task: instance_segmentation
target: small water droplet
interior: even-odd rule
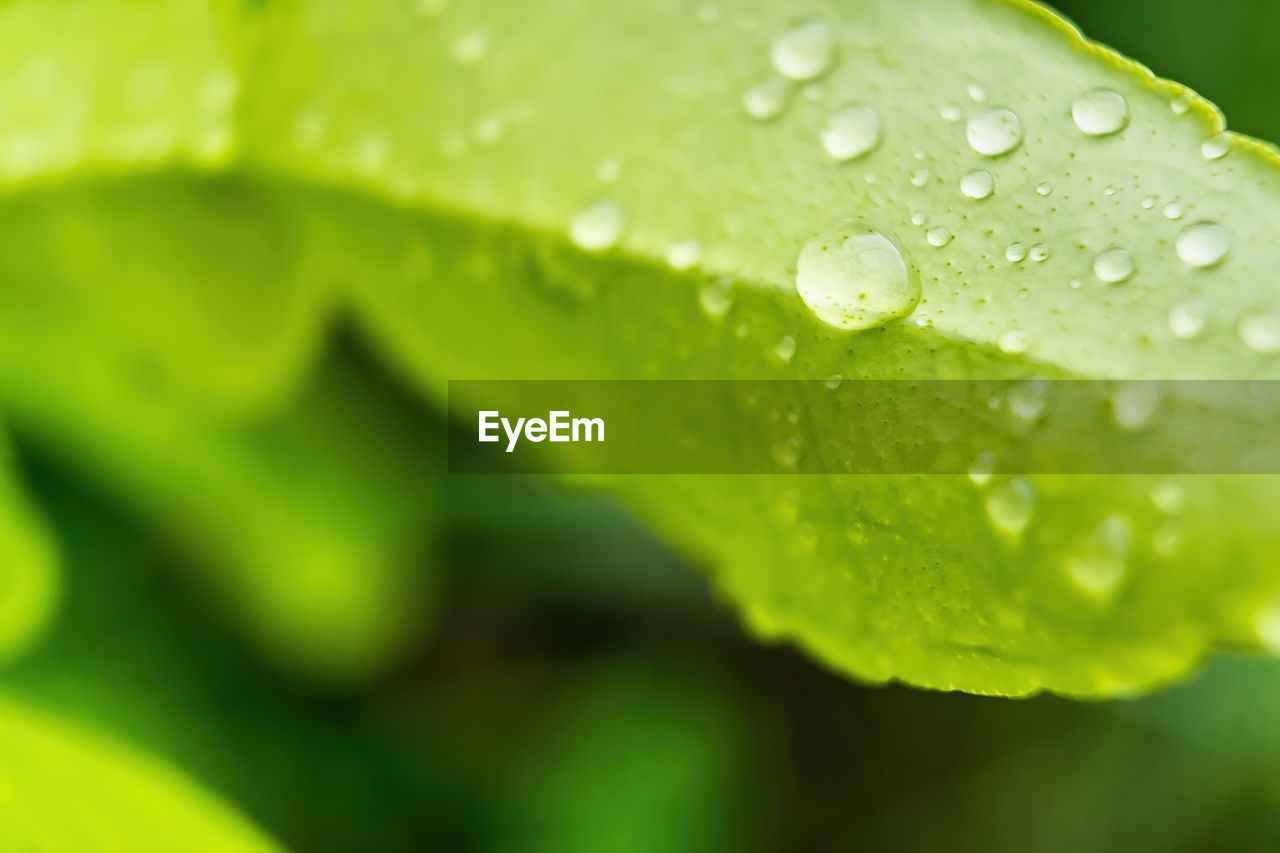
[[[1123,95],[1111,89],[1099,88],[1087,92],[1075,100],[1071,110],[1073,121],[1081,132],[1091,136],[1104,136],[1116,133],[1124,129],[1129,121],[1129,109],[1127,101]]]
[[[973,484],[979,487],[984,487],[990,482],[994,474],[995,462],[995,454],[990,451],[983,451],[977,455],[967,470],[967,476]]]
[[[1007,354],[1019,354],[1024,353],[1031,347],[1031,339],[1029,334],[1022,330],[1009,330],[1001,334],[998,339],[998,346],[1001,351]]]
[[[671,244],[666,253],[666,260],[669,266],[678,271],[685,271],[691,269],[700,261],[702,254],[701,244],[696,240],[690,239]]]
[[[949,244],[953,239],[953,235],[946,228],[940,227],[929,228],[926,234],[927,243],[936,248],[940,248]]]
[[[603,200],[584,209],[574,216],[570,223],[569,234],[571,241],[581,249],[593,252],[602,251],[616,246],[621,237],[624,221],[622,210],[613,200]]]
[[[1230,146],[1229,138],[1225,133],[1217,135],[1206,140],[1201,144],[1200,149],[1201,155],[1208,160],[1217,160],[1223,158],[1229,152]]]
[[[1019,537],[1029,526],[1034,514],[1035,500],[1034,488],[1029,481],[1021,478],[1013,478],[995,488],[985,501],[985,508],[989,518],[997,529],[1012,537]]]
[[[967,93],[972,100],[977,103],[983,103],[987,100],[988,96],[986,88],[979,84],[971,84],[967,86]]]
[[[911,223],[916,226],[923,226],[927,221],[927,214],[923,211],[914,211],[911,216]]]
[[[732,306],[732,294],[730,282],[726,279],[722,279],[709,283],[699,290],[699,302],[705,313],[709,316],[716,319],[724,316]]]
[[[1021,144],[1023,133],[1020,120],[1014,112],[1005,108],[995,108],[983,112],[971,118],[966,127],[966,137],[971,148],[977,153],[991,157],[1001,156],[1015,149]]]
[[[1157,201],[1155,197],[1147,196],[1140,201],[1140,205],[1142,209],[1147,210],[1153,209]]]
[[[1035,190],[1038,195],[1042,197],[1046,197],[1052,194],[1053,188],[1051,184],[1047,182],[1042,182],[1036,186]]]
[[[1118,191],[1116,187],[1112,186],[1108,186],[1104,188],[1104,195],[1109,197],[1115,196]]]
[[[778,77],[773,77],[745,90],[742,96],[743,107],[749,117],[762,121],[769,121],[780,115],[784,109],[790,88],[786,80]]]
[[[1165,478],[1153,486],[1149,493],[1152,504],[1160,511],[1165,514],[1174,515],[1180,514],[1186,511],[1188,504],[1187,495],[1182,485],[1175,480]]]
[[[845,161],[857,158],[869,152],[879,144],[882,128],[880,115],[873,107],[862,104],[854,104],[835,111],[828,118],[827,124],[821,135],[822,145],[829,155],[838,160]]]
[[[1126,281],[1134,273],[1134,265],[1131,257],[1125,249],[1117,247],[1113,247],[1099,254],[1093,263],[1093,271],[1095,275],[1101,282],[1109,284],[1117,284]]]
[[[610,156],[602,159],[597,166],[596,173],[597,180],[603,183],[611,183],[617,180],[620,175],[621,169],[621,161],[616,157]]]
[[[1030,260],[1036,263],[1041,263],[1045,261],[1049,258],[1051,253],[1049,247],[1045,244],[1038,244],[1030,249],[1029,254]]]
[[[1170,109],[1176,115],[1184,115],[1189,111],[1191,102],[1189,96],[1182,94],[1177,96],[1170,101]]]
[[[1162,212],[1166,219],[1173,221],[1181,219],[1185,212],[1182,204],[1175,202],[1171,202],[1165,205]]]
[[[1133,537],[1132,522],[1124,515],[1113,515],[1107,517],[1088,535],[1077,542],[1066,558],[1066,566],[1068,574],[1078,587],[1091,595],[1101,598],[1109,597],[1120,585],[1128,571],[1128,560]]]
[[[774,67],[782,76],[795,80],[810,80],[826,72],[831,64],[833,55],[833,38],[830,28],[823,22],[811,21],[780,34],[773,41],[770,47],[770,58]]]
[[[940,116],[946,121],[950,123],[957,123],[961,121],[963,117],[963,113],[960,107],[955,104],[946,104],[939,108]]]
[[[789,363],[794,356],[797,348],[796,343],[793,337],[788,335],[781,338],[774,348],[774,352],[777,357],[784,362]]]
[[[1111,395],[1110,406],[1114,420],[1121,429],[1132,431],[1142,430],[1149,425],[1159,405],[1160,397],[1158,386],[1148,382],[1125,383]]]
[[[1027,256],[1027,248],[1024,243],[1014,242],[1007,247],[1005,251],[1005,257],[1008,262],[1013,263],[1018,263],[1024,260]]]
[[[1242,317],[1238,324],[1238,332],[1241,339],[1250,349],[1258,353],[1269,355],[1280,352],[1280,317],[1273,313],[1254,313]]]
[[[489,36],[485,31],[476,30],[463,35],[454,45],[453,54],[456,61],[465,64],[472,64],[482,59],[489,49]]]
[[[911,184],[916,187],[924,187],[927,183],[931,174],[928,169],[920,169],[914,171],[910,177]]]
[[[839,388],[843,381],[843,377],[839,374],[834,374],[826,380],[824,382],[825,387],[829,390],[835,390]]]
[[[982,200],[991,196],[994,191],[994,180],[990,172],[982,169],[976,169],[967,173],[962,177],[960,185],[962,193],[968,198],[976,200]]]
[[[1016,383],[1006,393],[1006,404],[1011,415],[1022,422],[1033,423],[1041,419],[1047,410],[1050,393],[1050,384],[1041,380],[1029,380]]]
[[[873,328],[896,318],[911,315],[920,300],[921,288],[915,272],[894,240],[856,219],[844,219],[833,223],[804,245],[797,260],[796,286],[801,298],[820,320],[835,327],[853,330]]]
[[[1202,221],[1189,226],[1180,233],[1175,244],[1175,251],[1180,260],[1194,267],[1207,268],[1221,263],[1228,253],[1230,246],[1230,237],[1225,228],[1212,222]]]
[[[1208,305],[1202,300],[1189,300],[1175,305],[1169,310],[1168,321],[1171,334],[1177,339],[1190,340],[1199,337],[1204,331],[1208,316]]]

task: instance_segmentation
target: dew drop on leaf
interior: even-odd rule
[[[842,219],[830,225],[802,247],[797,262],[796,284],[799,296],[821,321],[835,327],[852,330],[872,329],[896,318],[911,315],[920,301],[921,289],[916,273],[893,238],[856,219]]]
[[[1129,120],[1129,111],[1128,102],[1122,94],[1111,89],[1099,88],[1087,92],[1075,100],[1071,110],[1073,120],[1079,130],[1089,136],[1104,136],[1116,133],[1125,128]]]
[[[1164,218],[1174,221],[1181,219],[1184,214],[1184,206],[1176,202],[1170,202],[1164,206],[1163,211]]]
[[[1047,182],[1042,182],[1036,186],[1036,193],[1042,197],[1046,197],[1052,194],[1053,190],[1052,185]]]
[[[1241,318],[1238,324],[1238,333],[1245,345],[1257,353],[1270,355],[1280,352],[1280,317],[1274,313],[1265,312],[1249,314]]]
[[[1129,554],[1133,538],[1132,522],[1124,515],[1113,515],[1104,519],[1096,529],[1076,543],[1066,558],[1067,573],[1075,584],[1084,591],[1096,597],[1107,597],[1117,588],[1127,573]]]
[[[1201,144],[1200,149],[1201,155],[1208,160],[1215,160],[1220,159],[1226,155],[1229,151],[1230,145],[1229,137],[1225,134],[1220,134],[1206,140]]]
[[[793,337],[789,335],[780,339],[774,348],[774,352],[777,357],[784,362],[790,362],[794,356],[797,348],[796,343]]]
[[[1208,304],[1201,300],[1188,300],[1175,305],[1169,310],[1168,321],[1171,334],[1176,338],[1184,340],[1190,340],[1199,337],[1205,329],[1208,315]]]
[[[685,271],[691,269],[700,261],[702,253],[701,244],[696,240],[691,239],[681,241],[671,245],[666,252],[666,261],[671,268],[678,271]]]
[[[1116,284],[1124,282],[1132,275],[1134,268],[1132,258],[1124,248],[1113,247],[1099,254],[1093,263],[1093,272],[1100,282],[1111,284]]]
[[[971,482],[978,487],[983,487],[990,482],[994,474],[995,460],[994,452],[989,451],[982,451],[971,463],[966,473]]]
[[[1113,417],[1117,425],[1124,430],[1135,431],[1143,429],[1149,425],[1159,405],[1159,394],[1156,386],[1149,383],[1130,383],[1119,387],[1111,397],[1110,404]]]
[[[992,524],[1000,531],[1010,536],[1020,536],[1029,526],[1034,514],[1035,500],[1034,488],[1029,481],[1021,478],[1014,478],[995,488],[985,501],[985,509]]]
[[[976,200],[982,200],[991,196],[994,191],[994,180],[990,172],[982,169],[976,169],[965,174],[962,178],[960,184],[962,193],[968,198]]]
[[[1008,262],[1013,263],[1018,263],[1024,260],[1027,256],[1027,248],[1024,243],[1014,242],[1007,247],[1005,251],[1005,257]]]
[[[743,108],[749,117],[762,121],[774,119],[783,112],[790,87],[785,79],[774,77],[757,84],[745,90],[742,96]]]
[[[1194,267],[1205,268],[1217,265],[1226,257],[1230,247],[1230,238],[1225,228],[1212,222],[1199,222],[1184,229],[1178,237],[1175,244],[1175,251],[1180,260]]]
[[[773,41],[770,47],[770,59],[778,73],[792,80],[809,80],[824,74],[831,65],[833,54],[833,35],[827,24],[819,21],[811,21],[780,34]]]
[[[1022,330],[1009,330],[1000,335],[997,342],[998,348],[1006,354],[1020,354],[1025,352],[1030,348],[1031,342],[1029,334]]]
[[[946,247],[954,238],[950,231],[942,227],[935,227],[928,230],[926,237],[927,242],[932,246],[936,248]]]
[[[821,135],[822,145],[829,155],[840,161],[851,160],[866,154],[879,144],[882,128],[880,116],[875,108],[862,104],[855,104],[841,108],[830,115]]]
[[[994,157],[1002,155],[1014,150],[1021,144],[1023,136],[1021,121],[1014,112],[1006,108],[994,108],[983,112],[970,119],[966,127],[966,137],[971,148],[976,152],[985,156]]]
[[[1050,248],[1045,244],[1039,244],[1030,248],[1029,255],[1030,260],[1036,263],[1041,263],[1047,260],[1050,256]]]
[[[569,238],[578,248],[593,252],[606,250],[616,245],[620,240],[624,223],[623,210],[612,200],[603,200],[584,209],[574,216],[570,223],[569,230]]]

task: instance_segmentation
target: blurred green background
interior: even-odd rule
[[[1132,702],[1086,704],[1045,697],[1017,701],[860,686],[829,674],[791,650],[749,641],[697,572],[619,510],[593,497],[529,478],[434,479],[446,427],[387,376],[355,332],[338,343],[310,408],[348,412],[355,393],[369,420],[335,419],[323,436],[284,420],[253,437],[252,447],[300,465],[351,444],[380,446],[387,459],[348,464],[314,487],[344,489],[363,478],[394,480],[396,520],[405,530],[406,581],[343,595],[412,599],[411,621],[372,632],[370,660],[393,647],[389,665],[353,661],[339,673],[310,671],[288,638],[268,638],[237,624],[254,605],[228,608],[171,532],[160,533],[35,435],[16,435],[21,470],[65,550],[64,602],[54,627],[36,650],[3,672],[8,687],[165,757],[238,806],[282,844],[299,851],[491,851],[921,850],[1280,850],[1280,661],[1223,656],[1191,683]],[[1280,6],[1265,0],[1065,0],[1056,6],[1091,36],[1194,88],[1221,106],[1234,130],[1280,140]],[[433,436],[432,447],[398,455],[394,436]],[[277,596],[260,578],[241,587],[241,596]],[[298,555],[288,538],[263,563]]]

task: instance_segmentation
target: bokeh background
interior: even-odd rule
[[[185,542],[124,507],[79,467],[19,430],[16,449],[22,473],[65,549],[64,600],[56,623],[36,650],[0,672],[6,686],[163,756],[230,801],[295,851],[475,851],[942,850],[1280,850],[1280,661],[1223,655],[1190,683],[1138,700],[1090,704],[1045,697],[1017,701],[857,685],[827,672],[787,647],[764,647],[748,639],[698,571],[619,509],[595,497],[528,477],[446,479],[431,476],[432,446],[410,467],[361,467],[349,476],[393,478],[415,537],[403,555],[413,619],[384,629],[396,652],[318,672],[288,655],[269,655],[240,623],[246,611],[209,592]],[[1093,37],[1200,91],[1223,108],[1234,130],[1280,141],[1280,5],[1265,0],[1064,0],[1055,5]],[[388,431],[442,449],[447,426],[379,365],[357,333],[347,333],[334,346],[313,406],[320,411],[346,410],[354,392],[371,422],[336,419],[325,436],[282,422],[257,441],[262,452],[298,455],[379,442]]]

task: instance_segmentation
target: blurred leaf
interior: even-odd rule
[[[56,613],[62,582],[60,562],[52,536],[43,519],[30,504],[17,480],[14,464],[6,436],[0,434],[0,663],[7,663],[23,654],[40,640]]]
[[[5,795],[0,800],[0,845],[3,849],[79,853],[120,850],[141,851],[183,850],[234,853],[279,850],[219,800],[197,788],[168,767],[101,737],[80,731],[68,723],[45,714],[11,696],[0,696],[0,777]]]

